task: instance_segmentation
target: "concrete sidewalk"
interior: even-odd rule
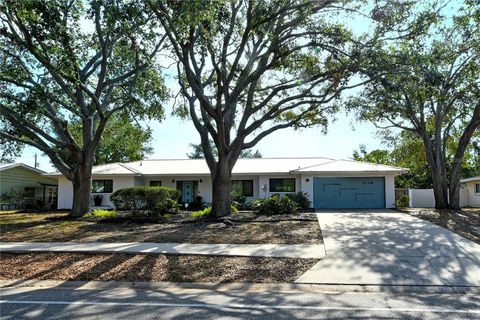
[[[199,244],[177,243],[118,243],[96,242],[85,243],[63,242],[54,242],[50,243],[40,242],[0,242],[0,252],[65,252],[88,253],[119,253],[142,254],[150,253],[155,254],[192,255],[233,256],[262,257],[319,259],[325,257],[325,250],[322,244],[315,245],[301,244],[294,245],[278,244]]]

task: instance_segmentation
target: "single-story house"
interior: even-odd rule
[[[37,168],[32,167],[22,163],[0,163],[0,195],[2,203],[9,204],[11,203],[21,207],[30,206],[37,206],[40,204],[47,207],[56,206],[57,190],[57,179],[54,177],[44,176],[45,172]]]
[[[460,199],[460,206],[465,207],[480,207],[480,176],[475,176],[477,177],[472,177],[461,180]]]
[[[257,159],[238,159],[232,173],[233,188],[244,195],[249,200],[268,197],[274,194],[281,194],[297,192],[306,192],[313,208],[393,208],[395,204],[394,177],[405,173],[408,169],[384,165],[347,160],[337,160],[325,158],[259,158]],[[188,203],[194,201],[196,196],[201,196],[203,201],[212,202],[212,189],[209,169],[204,159],[189,159],[169,160],[146,160],[124,163],[116,163],[93,166],[92,195],[103,195],[102,206],[111,206],[109,195],[118,189],[134,186],[164,186],[178,189],[181,193],[181,202]],[[58,209],[71,209],[73,189],[71,182],[59,173],[51,173],[47,175],[58,178]]]

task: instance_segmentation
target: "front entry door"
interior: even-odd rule
[[[182,202],[187,203],[193,202],[193,182],[189,181],[185,181],[183,182],[182,193]]]

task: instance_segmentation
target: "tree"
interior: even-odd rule
[[[415,37],[395,43],[385,42],[384,47],[372,52],[370,58],[371,67],[363,74],[371,80],[360,95],[350,100],[349,107],[357,112],[360,119],[371,121],[379,127],[394,127],[410,132],[421,140],[429,168],[431,170],[434,193],[437,208],[459,208],[460,176],[465,155],[471,139],[480,126],[480,52],[479,7],[472,2],[466,2],[461,11],[461,15],[455,16],[452,21],[436,12],[437,23],[434,29],[427,33],[420,33]],[[448,166],[447,151],[448,147],[454,150],[450,166]],[[441,25],[439,21],[446,21],[445,25]]]
[[[195,144],[191,143],[190,146],[193,150],[191,152],[187,153],[187,157],[190,159],[204,159],[205,157],[202,147],[202,144]],[[262,158],[262,157],[261,153],[257,150],[253,151],[254,150],[242,150],[240,155],[239,158]],[[218,156],[218,152],[215,148],[213,151],[214,156],[216,157]],[[214,143],[215,142],[211,141],[210,142],[210,143],[213,147]]]
[[[90,210],[91,169],[94,162],[95,151],[110,118],[118,112],[124,112],[130,116],[153,117],[160,118],[164,115],[161,103],[166,97],[166,88],[152,59],[163,44],[163,38],[159,39],[150,15],[138,4],[118,1],[80,0],[25,1],[5,0],[0,3],[0,59],[2,67],[0,71],[0,106],[1,128],[0,137],[35,147],[45,153],[56,167],[73,185],[73,201],[72,216],[79,216]],[[72,135],[71,123],[81,123],[81,135],[76,138]]]
[[[139,123],[133,122],[127,117],[119,115],[113,115],[105,127],[99,143],[94,152],[94,165],[118,162],[127,162],[141,160],[145,159],[145,157],[153,152],[153,148],[151,147],[152,135],[151,129],[142,127]],[[77,141],[81,141],[81,123],[76,123],[71,126],[72,135]]]
[[[327,127],[328,117],[336,111],[333,101],[345,90],[360,85],[349,81],[358,67],[360,52],[365,43],[374,44],[365,37],[358,37],[345,26],[345,14],[355,15],[357,5],[361,8],[362,2],[285,0],[265,1],[185,1],[167,2],[151,0],[147,2],[163,27],[171,45],[173,55],[177,63],[179,85],[186,104],[179,107],[181,114],[188,114],[200,135],[202,147],[212,178],[212,213],[218,217],[230,213],[231,172],[242,151],[253,147],[266,136],[285,128],[307,128],[313,126]],[[384,14],[383,28],[396,14]],[[372,37],[379,37],[378,29]]]

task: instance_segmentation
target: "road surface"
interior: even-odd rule
[[[0,299],[0,319],[125,319],[132,320],[155,319],[443,319],[480,319],[480,296],[475,294],[437,294],[415,293],[338,293],[290,291],[268,292],[260,290],[255,292],[173,288],[160,290],[124,288],[103,289],[60,288],[22,287],[18,288],[2,288]]]

